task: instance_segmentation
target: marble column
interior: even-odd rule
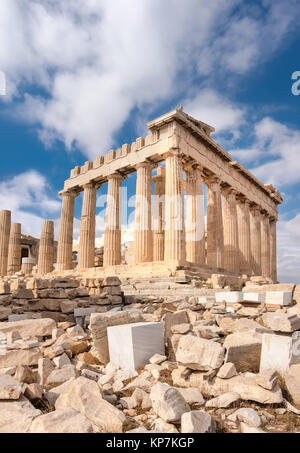
[[[21,223],[12,223],[11,226],[8,254],[8,274],[12,275],[21,270]]]
[[[122,175],[114,174],[108,177],[108,191],[107,195],[106,222],[104,238],[104,246],[103,267],[107,267],[121,264],[121,199]]]
[[[186,262],[185,228],[184,221],[184,208],[183,175],[182,160],[178,151],[174,149],[166,154],[166,187],[165,210],[165,261],[173,261]]]
[[[270,225],[269,216],[267,213],[263,212],[261,214],[261,257],[262,275],[265,277],[270,278],[270,268],[271,270],[270,261]]]
[[[86,185],[85,184],[84,189],[81,222],[80,235],[79,250],[78,265],[78,269],[83,269],[90,268],[94,267],[95,243],[95,228],[96,206],[96,186],[92,183],[90,183]]]
[[[223,231],[222,208],[220,185],[220,181],[216,177],[206,178],[205,182],[207,187],[207,265],[214,268],[224,268],[224,240]]]
[[[200,265],[205,264],[205,231],[204,206],[201,169],[198,168],[186,168],[186,193],[187,197],[186,214],[186,261]]]
[[[260,209],[256,206],[251,206],[250,211],[250,241],[251,245],[252,267],[252,273],[258,276],[262,275],[261,260],[261,218]]]
[[[60,227],[58,240],[57,259],[57,264],[56,269],[60,271],[61,270],[69,270],[73,268],[72,263],[73,239],[73,229],[74,209],[74,205],[76,194],[73,192],[69,191],[62,193],[62,205],[60,223]]]
[[[42,229],[39,246],[38,261],[38,267],[37,271],[39,275],[43,275],[49,273],[53,271],[54,246],[54,221],[44,221],[43,224]]]
[[[164,234],[164,217],[165,195],[165,167],[157,167],[157,175],[152,178],[154,185],[154,192],[153,215],[153,261],[164,261],[164,245],[165,239]]]
[[[135,220],[135,251],[134,255],[136,264],[144,262],[151,262],[153,258],[152,229],[152,174],[153,164],[146,162],[137,165],[136,199]]]
[[[240,274],[243,275],[243,274],[250,275],[252,274],[251,253],[250,223],[250,202],[246,198],[242,197],[237,197],[237,208],[238,230],[239,254],[239,260]]]
[[[8,265],[8,253],[9,241],[11,225],[11,211],[6,210],[2,210],[0,213],[0,277],[7,275]]]
[[[229,271],[236,273],[239,273],[239,251],[238,232],[238,228],[236,195],[235,191],[229,187],[222,190],[223,200],[223,220],[224,242],[224,268]]]
[[[270,263],[271,267],[270,271],[270,275],[273,282],[277,282],[277,239],[276,234],[277,220],[276,218],[271,218],[270,221]]]

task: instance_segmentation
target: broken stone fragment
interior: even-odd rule
[[[217,377],[224,379],[228,379],[238,374],[237,372],[234,364],[230,362],[227,362],[220,368],[217,374]]]
[[[159,416],[166,422],[178,422],[180,419],[183,413],[187,411],[187,407],[184,399],[180,392],[176,388],[172,387],[165,383],[158,382],[151,388],[150,397],[153,407],[155,413]]]
[[[279,310],[275,312],[269,312],[262,315],[262,320],[265,326],[275,331],[285,332],[290,333],[300,329],[300,318],[295,314],[284,313],[282,310]]]
[[[61,385],[66,382],[73,378],[79,377],[80,374],[78,370],[72,365],[67,365],[60,369],[54,369],[47,378],[45,385],[46,389],[51,389]]]
[[[18,400],[22,392],[22,387],[20,384],[20,382],[8,375],[4,374],[0,374],[0,400]]]
[[[181,336],[176,353],[176,360],[187,367],[196,370],[205,370],[218,369],[223,364],[225,353],[225,349],[219,344],[209,340],[207,340],[190,335]]]
[[[36,382],[36,373],[34,373],[30,367],[22,365],[18,365],[20,366],[17,366],[14,378],[18,381],[22,383],[30,384]]]
[[[205,406],[208,408],[228,408],[233,404],[239,402],[241,398],[239,394],[235,392],[229,392],[212,399],[206,402]]]
[[[62,392],[56,401],[55,406],[56,410],[68,408],[72,408],[85,416],[100,432],[109,433],[121,433],[123,430],[123,426],[126,418],[122,412],[103,399],[98,385],[93,381],[83,377],[79,377],[71,382],[71,383],[63,393]]]
[[[30,430],[31,433],[92,433],[94,432],[92,424],[86,417],[79,412],[75,410],[70,408],[59,410],[46,414],[40,416],[35,419],[32,424]]]
[[[216,424],[211,415],[204,411],[199,410],[197,411],[193,411],[184,413],[181,418],[181,433],[216,433]]]
[[[31,425],[34,419],[42,414],[40,410],[35,409],[33,405],[22,395],[17,401],[0,401],[0,433],[29,433]]]

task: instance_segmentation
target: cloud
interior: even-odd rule
[[[184,110],[191,115],[200,120],[214,127],[216,131],[217,136],[225,132],[228,133],[232,133],[236,138],[239,134],[239,129],[243,124],[245,120],[245,108],[234,104],[228,99],[212,89],[204,89],[193,95],[193,98],[189,98],[183,101]]]
[[[266,183],[270,183],[279,187],[291,185],[300,181],[300,130],[293,129],[267,116],[257,123],[254,128],[254,137],[252,146],[246,149],[234,149],[229,152],[243,162],[251,163],[255,165],[251,171],[260,179]],[[264,162],[257,165],[256,162]]]
[[[61,203],[58,198],[49,196],[51,192],[51,188],[44,176],[35,170],[31,170],[15,176],[12,179],[0,181],[0,203],[1,209],[12,210],[12,222],[22,223],[22,233],[40,237],[43,219],[55,220],[56,232],[57,232],[58,215],[60,211]]]
[[[115,143],[116,134],[128,119],[132,112],[136,112],[137,119],[143,112],[169,104],[175,98],[184,98],[197,79],[210,75],[211,83],[215,83],[214,68],[225,77],[227,73],[243,74],[274,53],[297,24],[299,5],[296,0],[291,0],[287,6],[278,0],[265,0],[262,7],[247,5],[240,0],[212,0],[208,2],[193,0],[186,2],[178,0],[115,0],[110,2],[106,0],[27,0],[0,0],[0,53],[1,69],[6,73],[8,94],[4,101],[9,104],[9,100],[18,101],[19,110],[14,103],[13,109],[22,119],[35,124],[39,130],[39,136],[48,147],[56,140],[61,140],[68,150],[77,148],[90,159],[109,150]],[[218,115],[215,121],[223,127],[231,126],[235,115],[240,119],[239,112],[227,104],[223,105],[229,118]],[[219,101],[207,92],[198,99]],[[208,108],[198,113],[210,112]]]
[[[300,214],[297,214],[295,217],[288,221],[279,221],[277,230],[278,238],[278,278],[280,282],[300,283]]]

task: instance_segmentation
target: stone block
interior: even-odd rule
[[[143,317],[140,311],[123,311],[121,312],[97,313],[92,313],[90,317],[90,322],[89,327],[91,334],[94,346],[94,354],[98,360],[102,363],[109,363],[109,354],[107,334],[107,328],[111,326],[115,326],[139,322],[143,321]]]
[[[243,295],[243,301],[255,302],[260,303],[264,303],[265,301],[266,295],[265,293],[251,292],[244,292]]]
[[[268,305],[275,305],[286,306],[291,305],[292,301],[292,292],[288,291],[268,291],[266,292],[266,296],[265,303]]]
[[[285,372],[291,365],[300,364],[300,332],[294,332],[291,336],[271,334],[262,334],[262,348],[260,364],[260,372],[263,372],[269,369],[273,369],[280,373]]]
[[[163,323],[148,322],[150,323],[141,322],[139,323],[134,323],[110,327],[107,328],[110,361],[122,369],[125,369],[133,373],[140,367],[146,365],[151,357],[156,353],[164,355],[164,338]]]
[[[218,302],[219,303],[224,301],[228,303],[238,303],[242,301],[243,301],[243,293],[240,291],[223,291],[221,292],[216,292],[215,295],[216,302]]]

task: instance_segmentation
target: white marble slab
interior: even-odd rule
[[[220,302],[220,303],[224,301],[230,303],[238,303],[242,301],[243,301],[243,293],[240,291],[227,291],[225,292],[216,292],[215,294],[216,302]]]
[[[291,336],[271,334],[262,334],[262,348],[260,366],[260,373],[268,369],[273,369],[281,373],[286,371],[291,365],[300,363],[300,332],[296,331]]]
[[[244,292],[243,295],[243,301],[247,301],[260,302],[265,302],[266,296],[266,294],[264,293],[248,292]]]
[[[265,299],[266,304],[274,304],[283,306],[287,306],[292,304],[292,292],[278,291],[267,291],[266,294],[266,301]]]
[[[164,323],[160,322],[142,322],[123,325],[107,327],[110,361],[122,369],[129,371],[133,375],[138,368],[147,364],[152,356],[156,353],[163,355],[165,354],[164,339]]]

